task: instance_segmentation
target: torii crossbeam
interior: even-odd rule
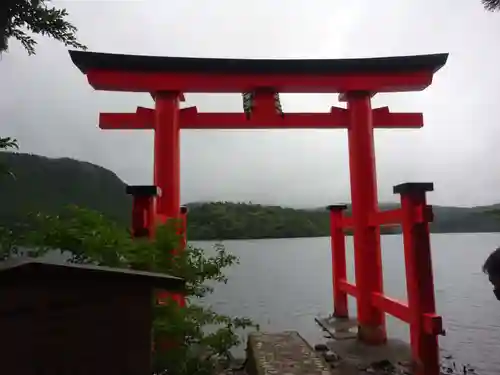
[[[243,113],[222,113],[198,112],[196,107],[189,107],[180,110],[180,129],[333,129],[342,128],[347,129],[349,125],[349,115],[347,109],[332,106],[330,113],[287,113],[282,117],[276,114],[271,114],[261,117],[252,117],[249,121]],[[138,106],[135,113],[101,113],[99,117],[99,128],[104,129],[115,129],[119,130],[130,129],[155,129],[155,110]],[[388,107],[381,107],[372,110],[374,128],[419,128],[423,126],[423,115],[419,113],[391,113]]]

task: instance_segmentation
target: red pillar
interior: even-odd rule
[[[133,237],[145,237],[147,236],[152,237],[154,233],[154,228],[155,224],[154,217],[154,197],[161,194],[159,190],[156,186],[126,186],[126,193],[133,196],[132,209],[132,220],[131,231]]]
[[[162,189],[162,196],[158,199],[157,212],[163,220],[170,218],[178,218],[180,210],[180,135],[179,112],[180,93],[172,92],[159,92],[155,94],[155,130],[154,153],[154,183]]]
[[[431,255],[429,228],[428,222],[432,219],[432,212],[427,208],[426,197],[426,192],[433,191],[433,183],[406,183],[394,187],[394,193],[401,194],[402,221],[408,303],[410,314],[410,336],[413,358],[416,364],[416,375],[439,375],[439,349],[437,335],[441,330],[425,326],[425,317],[433,317],[436,313]]]
[[[178,233],[180,236],[180,244],[178,251],[183,251],[187,244],[186,228],[187,226],[187,216],[188,210],[186,206],[180,206],[180,216],[179,220]],[[170,294],[166,292],[160,295],[160,299],[164,299],[170,295],[174,301],[175,301],[182,307],[186,306],[186,300],[184,294]]]
[[[180,206],[180,111],[179,106],[181,94],[177,92],[159,92],[155,94],[155,129],[154,152],[154,181],[162,190],[162,195],[157,203],[157,216],[160,221],[165,222],[170,219],[176,220],[181,217]],[[173,294],[172,297],[181,306],[185,305],[184,295]],[[169,296],[169,292],[160,292],[157,298],[161,301]]]
[[[333,295],[334,305],[334,316],[340,318],[348,318],[348,304],[347,293],[340,288],[341,282],[347,279],[346,262],[345,236],[342,225],[343,212],[347,207],[346,205],[332,205],[327,207],[330,211],[330,222],[331,244],[332,268]]]
[[[385,314],[373,306],[371,295],[375,292],[383,293],[382,264],[380,246],[380,230],[369,225],[369,218],[371,213],[378,211],[376,175],[371,100],[370,92],[348,92],[346,96],[350,121],[348,129],[349,160],[350,170],[352,210],[354,237],[355,278],[358,291],[357,305],[358,335],[363,342],[375,345],[386,343]]]

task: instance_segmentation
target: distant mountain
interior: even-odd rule
[[[128,224],[131,207],[131,198],[125,194],[125,184],[116,174],[102,167],[90,163],[67,158],[50,158],[29,154],[1,152],[0,161],[8,166],[16,178],[6,175],[0,177],[0,223],[7,223],[13,220],[22,220],[28,212],[37,212],[56,213],[64,206],[72,204],[100,211],[107,216],[124,224]]]
[[[487,212],[500,209],[500,203],[488,206],[468,207],[456,207],[433,205],[434,219],[430,226],[432,233],[451,233],[500,232],[500,220]],[[379,203],[380,210],[392,210],[401,206],[396,203]],[[325,209],[322,207],[317,207],[309,210],[319,212]],[[351,215],[350,204],[346,212],[347,215]]]
[[[131,198],[125,194],[125,184],[112,172],[102,167],[89,163],[66,158],[54,159],[35,155],[12,153],[0,153],[0,161],[8,165],[16,177],[4,176],[0,177],[0,225],[7,226],[23,220],[29,212],[57,213],[66,205],[73,204],[96,210],[124,225],[129,225],[131,209]],[[324,236],[329,234],[329,216],[324,208],[298,209],[242,203],[218,202],[196,202],[188,204],[189,210],[188,230],[190,239],[234,239]],[[431,226],[432,232],[493,232],[500,231],[500,221],[485,212],[494,209],[500,209],[500,204],[470,208],[434,206],[435,221]],[[396,208],[397,204],[381,204],[381,209]],[[397,229],[391,228],[386,231],[393,234]]]

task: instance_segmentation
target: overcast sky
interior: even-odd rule
[[[392,111],[424,112],[425,128],[414,130],[377,130],[375,138],[380,201],[394,201],[392,186],[405,181],[433,181],[436,191],[429,196],[432,204],[471,206],[500,202],[500,105],[500,13],[486,13],[479,0],[254,0],[250,1],[232,0],[148,0],[108,1],[72,0],[53,3],[67,8],[75,25],[79,28],[79,37],[92,51],[173,56],[261,58],[349,58],[450,52],[448,63],[435,77],[433,85],[421,93],[376,95],[373,106],[390,106]],[[131,112],[138,105],[153,106],[150,95],[93,91],[82,74],[74,67],[64,45],[38,37],[37,55],[29,57],[15,40],[0,62],[0,91],[1,135],[17,137],[22,151],[53,157],[71,157],[101,165],[114,171],[129,184],[152,184],[152,134],[148,131],[102,131],[97,128],[98,111]],[[315,206],[350,201],[346,132],[342,130],[301,130],[235,131],[183,131],[181,136],[182,180],[182,202],[206,200],[250,201],[295,206]],[[328,111],[330,106],[338,104],[336,95],[290,95],[281,95],[285,112]],[[241,111],[240,95],[211,95],[187,94],[187,103],[206,111]]]

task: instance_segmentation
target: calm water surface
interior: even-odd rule
[[[215,293],[206,300],[219,312],[235,316],[247,316],[260,324],[264,331],[296,330],[313,343],[322,341],[322,334],[314,322],[314,317],[332,313],[331,260],[329,238],[308,238],[304,239],[287,239],[240,241],[225,241],[226,249],[240,258],[240,264],[227,271],[229,282],[225,285],[217,285]],[[461,363],[470,363],[478,370],[478,374],[491,375],[500,373],[500,302],[496,301],[486,277],[481,273],[481,266],[488,254],[500,244],[500,234],[437,234],[432,236],[433,262],[438,313],[443,316],[447,336],[440,338],[441,348],[453,354]],[[385,292],[390,296],[406,300],[402,238],[394,235],[382,237]],[[407,325],[388,316],[388,334],[409,341]],[[352,239],[348,238],[347,246],[348,264],[348,278],[353,281]],[[355,301],[350,299],[350,313],[355,314]],[[204,248],[212,245],[206,242],[193,243]]]

